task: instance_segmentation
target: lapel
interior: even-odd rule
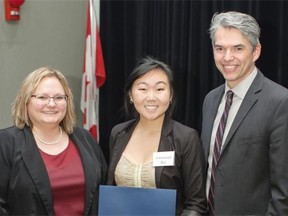
[[[53,198],[49,179],[47,171],[44,163],[39,152],[37,145],[33,137],[31,130],[27,127],[24,128],[25,140],[22,146],[21,144],[21,149],[23,160],[32,179],[37,189],[47,211],[49,215],[54,215]],[[77,147],[81,156],[84,171],[85,179],[85,215],[87,215],[93,200],[95,192],[98,187],[99,182],[97,181],[99,176],[101,176],[101,171],[96,167],[101,167],[97,163],[97,159],[92,158],[94,154],[93,150],[84,135],[80,137],[74,134],[73,133],[70,137],[73,141]]]
[[[114,174],[116,167],[125,148],[126,147],[139,120],[140,119],[135,119],[124,124],[122,128],[120,128],[119,132],[113,136],[113,139],[110,144],[112,148],[112,149],[109,150],[113,153],[112,154],[110,157],[110,162],[108,176],[108,180],[107,184],[115,184],[114,179]],[[113,175],[113,179],[112,177]]]
[[[96,142],[92,143],[88,141],[84,134],[82,134],[79,130],[79,133],[75,133],[71,134],[70,137],[73,141],[77,148],[78,148],[82,163],[83,169],[84,169],[85,187],[85,211],[84,215],[88,215],[88,213],[95,197],[95,192],[97,189],[99,184],[101,184],[101,178],[99,181],[99,177],[101,177],[101,170],[99,169],[101,166],[97,159],[95,157],[94,151],[91,145],[95,144],[96,146],[97,144]],[[75,131],[76,132],[77,128]]]
[[[205,129],[204,127],[202,133],[204,133],[206,134],[202,136],[206,139],[204,142],[203,141],[205,158],[208,158],[210,146],[210,143],[214,121],[216,117],[221,100],[225,91],[225,85],[222,85],[215,89],[215,92],[210,96],[211,98],[209,102],[206,106],[204,112],[205,110],[206,115],[205,122],[203,122],[203,126],[205,123]]]
[[[47,171],[44,163],[40,154],[36,143],[31,131],[29,127],[26,127],[23,129],[24,133],[24,141],[22,146],[21,144],[21,151],[23,158],[23,160],[31,177],[47,211],[48,215],[54,215],[54,211],[52,193],[49,179]],[[20,138],[15,138],[19,140],[23,139],[23,137],[22,137],[18,137]],[[18,136],[22,136],[22,134],[20,135]]]
[[[167,116],[166,115],[163,123],[160,141],[158,149],[158,152],[165,151],[175,151],[175,147],[173,147],[174,143],[173,142],[173,133],[172,135],[173,127],[173,120],[169,117]],[[156,187],[159,188],[160,186],[161,175],[164,168],[163,166],[160,166],[155,168],[155,177]]]
[[[239,109],[231,126],[230,130],[224,143],[222,152],[224,152],[225,148],[228,146],[231,139],[240,126],[242,122],[245,118],[251,109],[255,104],[257,102],[258,98],[259,97],[258,92],[262,90],[262,86],[264,81],[264,76],[258,69],[257,75],[251,85],[247,93],[246,94],[244,99]]]

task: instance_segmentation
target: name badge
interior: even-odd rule
[[[154,167],[161,166],[174,166],[175,164],[175,151],[166,151],[164,152],[154,152],[153,155],[153,165]]]

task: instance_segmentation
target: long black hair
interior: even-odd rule
[[[133,104],[131,104],[129,95],[134,82],[152,70],[156,69],[160,69],[161,70],[167,75],[170,86],[171,97],[171,101],[167,111],[166,112],[167,115],[172,116],[176,104],[176,100],[174,88],[174,82],[173,73],[169,66],[163,62],[160,61],[151,57],[147,57],[140,59],[140,60],[132,72],[129,76],[124,89],[124,111],[128,118],[138,118],[139,114],[136,110]]]

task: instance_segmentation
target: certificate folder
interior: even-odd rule
[[[131,215],[135,216],[140,215],[152,215],[175,216],[176,210],[176,190],[170,189],[143,188],[131,187],[127,187],[100,185],[99,194],[99,208],[98,212],[99,216],[106,215]]]

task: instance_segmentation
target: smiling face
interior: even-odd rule
[[[140,120],[156,120],[158,119],[163,120],[170,103],[171,95],[170,86],[167,75],[163,71],[159,69],[154,69],[147,73],[143,76],[138,79],[133,83],[130,93],[130,97],[134,104],[135,109],[136,109],[140,116]]]
[[[255,61],[259,58],[261,51],[261,46],[259,43],[256,47],[254,51],[249,41],[238,29],[232,28],[219,28],[215,34],[215,43],[213,47],[214,59],[216,66],[226,80],[229,87],[232,88],[238,84],[250,74],[255,66]]]
[[[28,102],[27,107],[28,115],[30,120],[33,124],[33,127],[37,127],[58,126],[65,116],[67,109],[67,103],[65,100],[60,102],[56,102],[52,99],[49,99],[48,102],[42,101],[35,97],[31,97],[30,101]],[[65,92],[59,80],[55,77],[44,77],[40,82],[35,91],[32,95],[37,95],[53,97],[56,96],[65,95]]]

